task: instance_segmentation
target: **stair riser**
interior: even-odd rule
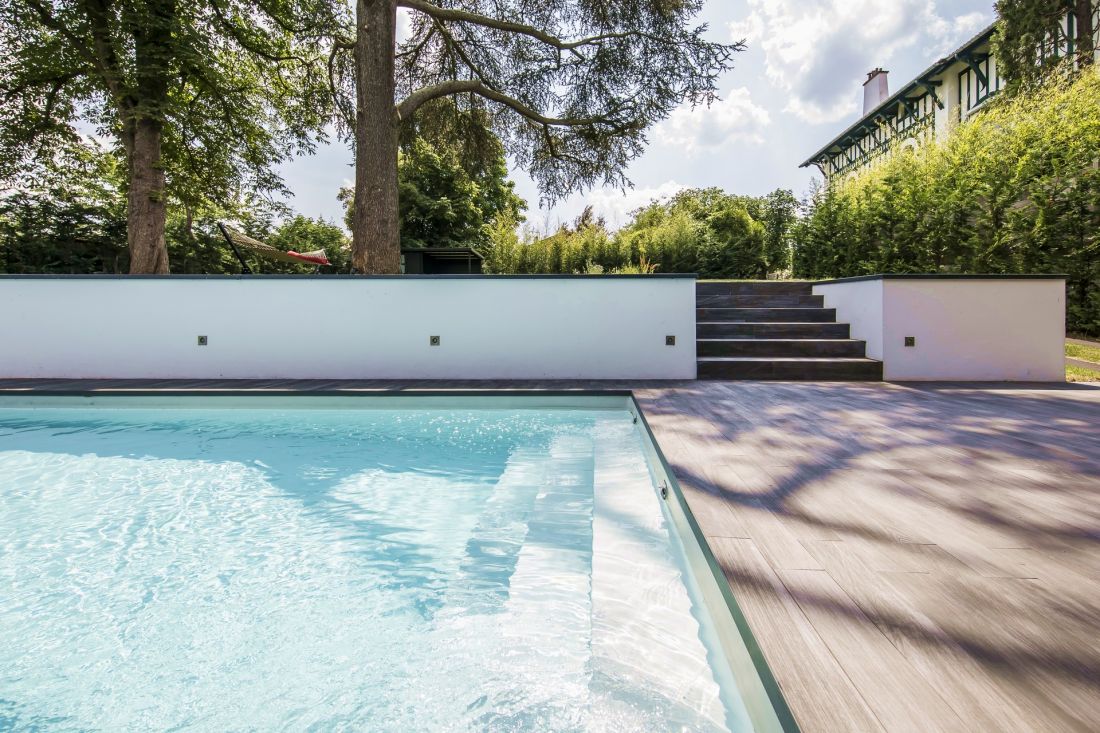
[[[812,295],[812,283],[806,282],[764,281],[736,282],[709,282],[703,281],[696,284],[698,295],[808,295]]]
[[[850,337],[850,324],[826,323],[795,324],[789,323],[698,323],[697,328],[697,338],[782,339],[845,339]]]
[[[882,362],[867,362],[853,363],[847,362],[804,364],[782,362],[700,362],[698,366],[698,378],[720,380],[776,380],[799,381],[882,381]]]
[[[819,295],[745,296],[705,295],[697,295],[696,303],[697,307],[767,307],[771,308],[788,307],[812,307],[819,308],[824,306],[824,297]]]
[[[818,322],[835,322],[836,315],[835,309],[817,308],[697,308],[697,323],[710,321],[733,322],[782,322],[795,323]]]
[[[779,341],[742,340],[738,341],[697,341],[697,352],[698,356],[749,357],[777,357],[781,358],[800,357],[822,358],[831,357],[865,358],[865,343],[861,341],[825,341],[801,340]]]

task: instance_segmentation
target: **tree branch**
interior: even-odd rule
[[[528,36],[559,50],[576,52],[579,47],[597,44],[606,40],[641,37],[657,40],[662,40],[638,31],[612,32],[596,35],[570,41],[564,40],[533,26],[521,23],[507,21],[467,11],[439,7],[425,0],[397,0],[397,5],[423,13],[438,20],[465,22],[497,30]]]
[[[109,92],[113,96],[120,107],[126,107],[128,100],[121,85],[121,75],[112,49],[108,52],[100,43],[101,39],[93,32],[94,45],[100,57],[88,50],[86,40],[75,35],[62,23],[50,13],[49,9],[39,0],[27,0],[27,4],[35,11],[43,25],[53,30],[67,39],[75,52],[84,58],[93,68],[97,69]]]
[[[354,130],[355,122],[354,112],[348,108],[338,90],[336,76],[337,76],[336,65],[337,56],[344,47],[339,42],[332,47],[327,63],[327,73],[330,93],[337,112],[345,126],[350,130]]]
[[[109,15],[109,0],[93,0],[86,3],[86,8],[90,21],[92,40],[97,55],[94,61],[101,69],[105,84],[116,99],[121,111],[127,113],[137,104],[126,92],[123,82],[123,72],[110,36],[111,22]]]
[[[307,62],[299,55],[284,55],[270,52],[245,37],[240,28],[233,23],[224,13],[216,0],[209,4],[220,26],[245,50],[271,62],[296,61],[303,64]]]
[[[479,80],[453,80],[422,88],[412,93],[396,107],[399,120],[408,119],[422,104],[437,98],[464,93],[472,93],[505,106],[531,121],[545,126],[564,127],[585,127],[604,124],[615,126],[610,116],[574,117],[551,117],[544,115],[517,99],[491,88]]]

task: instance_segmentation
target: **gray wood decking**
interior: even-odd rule
[[[0,392],[106,389],[409,390],[421,389],[633,389],[803,731],[1097,731],[1100,721],[1100,387],[1037,387],[844,383],[683,382],[677,383],[499,383],[295,382],[291,380],[114,382],[0,381]]]
[[[802,728],[807,731],[1097,731],[1100,721],[1100,389],[983,388],[876,384],[701,383],[637,391],[636,396]]]

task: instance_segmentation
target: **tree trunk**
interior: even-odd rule
[[[355,272],[369,274],[394,274],[399,272],[400,255],[398,213],[398,122],[395,103],[394,64],[396,13],[396,0],[357,0],[357,30],[355,56],[357,89],[355,144],[356,179],[354,196],[352,266]]]
[[[169,267],[165,236],[166,214],[165,174],[161,159],[162,123],[148,119],[138,119],[129,123],[128,167],[130,181],[127,212],[127,234],[130,257],[130,274],[169,274]]]
[[[1078,67],[1081,68],[1093,64],[1095,59],[1095,49],[1093,15],[1093,7],[1096,0],[1076,0],[1074,10],[1076,33],[1075,45]]]

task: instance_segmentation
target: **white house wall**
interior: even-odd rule
[[[688,277],[533,277],[377,278],[297,277],[124,278],[93,277],[0,277],[0,344],[0,377],[115,378],[270,378],[521,379],[525,378],[644,379],[695,378],[695,279]],[[439,346],[430,345],[430,336],[440,336]],[[666,336],[675,336],[675,346],[666,346]],[[207,345],[198,345],[198,336],[207,336]]]

